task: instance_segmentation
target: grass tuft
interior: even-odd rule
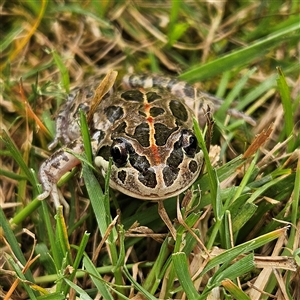
[[[1,120],[0,153],[0,219],[2,264],[0,299],[99,299],[208,299],[269,299],[273,298],[300,299],[298,277],[300,247],[298,235],[300,187],[300,108],[298,47],[300,27],[298,1],[209,1],[134,2],[114,1],[42,1],[5,1],[1,4],[0,79],[0,116]],[[178,77],[225,100],[214,116],[214,125],[210,150],[206,150],[208,136],[212,130],[211,126],[203,130],[194,119],[194,126],[200,146],[204,153],[205,165],[202,173],[190,189],[177,198],[165,199],[163,205],[131,198],[109,189],[109,174],[103,179],[93,165],[88,128],[93,116],[81,114],[82,137],[86,153],[78,156],[83,165],[63,177],[58,185],[69,205],[69,214],[60,207],[55,209],[50,200],[39,201],[35,198],[42,192],[37,176],[40,165],[51,153],[47,147],[55,133],[54,119],[67,93],[93,76],[100,78],[109,75],[97,91],[98,102],[116,80],[116,88],[121,77],[128,72],[155,73]],[[252,116],[258,124],[254,127],[225,115],[231,106]],[[165,209],[169,227],[164,224],[158,208]]]

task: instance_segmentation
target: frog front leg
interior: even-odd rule
[[[79,164],[80,164],[80,160],[70,153],[80,154],[84,152],[83,141],[79,139],[71,142],[64,148],[59,149],[44,162],[41,166],[39,170],[39,175],[38,175],[40,183],[42,184],[43,192],[42,194],[38,195],[37,199],[42,200],[46,198],[50,195],[53,200],[55,207],[57,207],[65,200],[60,197],[57,187],[57,183],[62,176],[69,171],[74,167]]]

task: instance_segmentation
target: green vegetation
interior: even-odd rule
[[[214,292],[214,299],[299,299],[299,258],[300,137],[299,46],[300,30],[298,1],[23,1],[12,0],[1,3],[0,115],[1,121],[0,215],[1,241],[0,298],[7,299],[89,299],[132,299],[205,299]],[[99,183],[99,177],[91,165],[90,150],[82,160],[82,169],[76,169],[61,179],[59,184],[69,205],[69,212],[62,208],[55,210],[51,202],[35,199],[42,192],[37,177],[39,166],[50,153],[47,148],[54,135],[54,116],[68,91],[92,76],[104,77],[111,70],[117,70],[120,77],[128,72],[143,73],[159,73],[180,78],[224,99],[224,104],[215,115],[211,150],[205,154],[205,169],[191,189],[176,198],[168,199],[159,204],[130,198],[108,188],[108,177]],[[237,109],[245,112],[255,118],[258,124],[254,127],[226,115],[226,111],[234,103]],[[82,114],[81,123],[86,149],[90,148],[86,120]],[[195,121],[195,128],[200,145],[205,150],[205,136]],[[86,186],[79,188],[78,175],[82,175]]]

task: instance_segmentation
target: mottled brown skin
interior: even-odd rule
[[[203,154],[194,135],[192,119],[195,114],[203,119],[203,111],[207,111],[209,107],[220,106],[220,100],[206,93],[197,90],[184,82],[160,76],[128,75],[123,78],[123,83],[129,90],[113,92],[106,94],[95,110],[90,127],[91,142],[95,165],[100,168],[103,175],[107,172],[109,157],[113,158],[110,181],[110,186],[115,189],[134,197],[145,200],[160,200],[177,195],[186,189],[195,181],[199,174],[203,163]],[[81,162],[66,149],[79,154],[84,153],[83,144],[80,136],[79,119],[79,108],[88,114],[98,82],[94,82],[91,86],[75,89],[67,98],[66,102],[59,112],[56,124],[56,137],[48,148],[52,149],[60,142],[64,143],[64,147],[58,150],[41,165],[39,176],[44,191],[37,199],[43,199],[51,195],[55,203],[59,205],[59,196],[57,191],[56,184],[60,177]],[[239,112],[233,111],[235,116],[243,118],[251,123],[253,120]]]

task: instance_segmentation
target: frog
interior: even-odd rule
[[[159,75],[129,74],[122,77],[123,89],[107,92],[93,110],[89,127],[92,153],[95,166],[105,178],[108,171],[110,158],[112,158],[109,183],[111,188],[129,196],[142,200],[159,201],[178,195],[189,188],[199,176],[203,166],[204,158],[203,151],[200,147],[193,128],[193,118],[196,117],[202,125],[205,117],[205,112],[213,112],[223,104],[220,99],[189,84],[178,79]],[[76,88],[69,93],[65,102],[60,109],[56,121],[56,135],[49,147],[51,151],[60,143],[64,145],[43,162],[39,170],[39,177],[43,190],[37,199],[42,200],[50,195],[57,207],[61,197],[57,188],[57,182],[66,173],[81,163],[78,156],[85,151],[80,128],[80,109],[86,114],[90,113],[98,82],[97,78],[91,78],[88,83]],[[255,121],[243,113],[230,108],[226,113],[238,118],[242,118],[251,125],[255,125]]]

